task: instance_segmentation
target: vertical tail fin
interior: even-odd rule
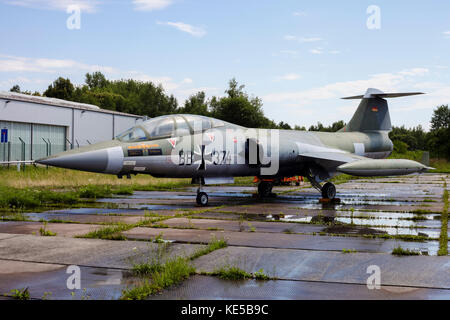
[[[403,93],[385,93],[377,89],[369,88],[365,94],[360,96],[347,97],[342,99],[362,99],[362,100],[357,110],[348,124],[340,131],[347,131],[351,132],[356,131],[362,132],[363,131],[376,131],[380,130],[385,131],[389,131],[392,129],[387,101],[382,98],[392,98],[423,94],[419,92]]]

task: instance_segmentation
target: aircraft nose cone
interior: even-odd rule
[[[53,156],[37,160],[36,163],[57,167],[71,169],[94,172],[105,173],[118,173],[122,169],[123,161],[123,155],[122,148],[118,147],[111,148],[91,151],[80,152],[70,151]]]

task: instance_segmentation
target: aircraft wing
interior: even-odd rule
[[[368,160],[369,158],[364,157],[349,153],[341,152],[307,152],[303,153],[300,153],[299,156],[310,160],[319,163],[324,162],[331,163],[335,163],[336,167],[343,164],[361,160]]]

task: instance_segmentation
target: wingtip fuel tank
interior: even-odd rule
[[[368,160],[361,160],[347,163],[342,165],[337,168],[337,171],[343,173],[355,176],[367,177],[374,176],[388,176],[405,175],[415,173],[422,173],[427,171],[433,169],[415,161],[403,159],[372,159]]]

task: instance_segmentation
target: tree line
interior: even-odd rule
[[[109,80],[100,72],[85,74],[85,83],[76,87],[69,79],[60,77],[48,86],[47,90],[43,92],[43,96],[96,105],[101,108],[121,112],[154,117],[168,114],[183,113],[203,115],[212,117],[247,127],[292,130],[301,130],[331,132],[335,132],[341,129],[347,124],[343,121],[338,121],[326,127],[320,122],[307,128],[296,125],[292,128],[289,124],[282,122],[277,123],[264,115],[262,99],[247,94],[244,85],[240,85],[235,79],[231,79],[223,97],[213,96],[207,100],[205,92],[201,91],[188,97],[181,106],[175,97],[166,93],[162,85],[156,85],[151,82],[138,81],[130,79],[124,80]],[[448,105],[435,108],[431,122],[431,129],[428,133],[420,126],[409,129],[404,127],[393,127],[390,137],[394,144],[395,151],[402,153],[417,150],[430,151],[432,156],[450,159],[450,112]],[[38,92],[21,91],[20,86],[14,85],[10,91],[28,94],[42,95]]]

